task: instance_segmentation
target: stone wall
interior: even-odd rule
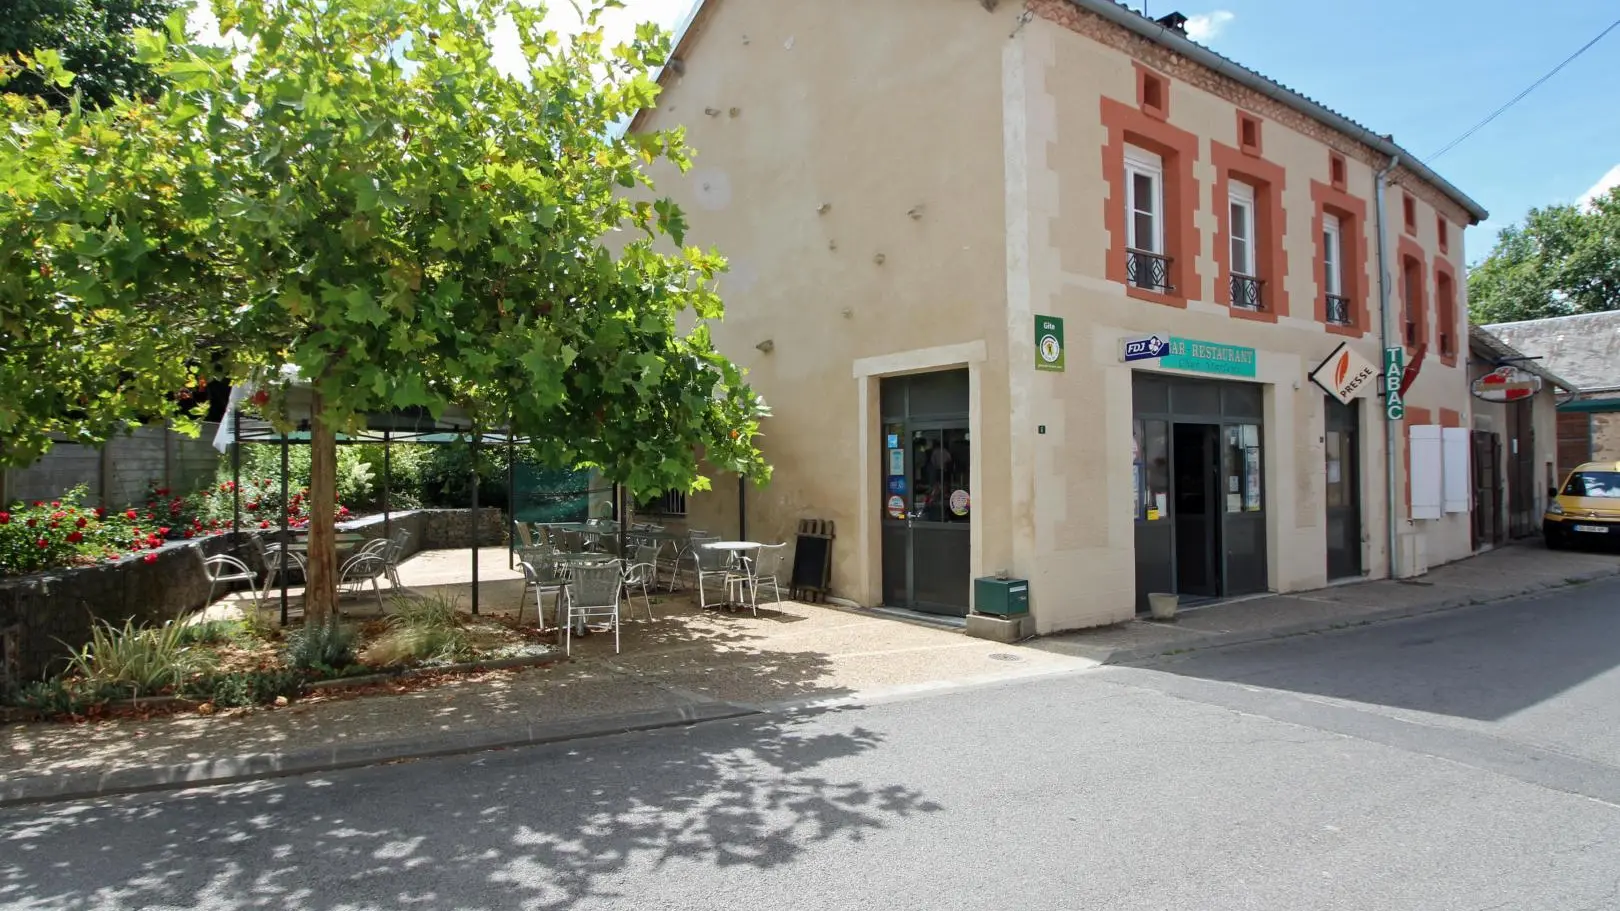
[[[232,553],[261,575],[264,568],[261,552],[253,540],[259,533],[272,540],[275,532],[245,532],[165,545],[151,564],[136,556],[111,563],[0,579],[0,682],[37,679],[62,668],[69,645],[76,648],[89,640],[95,622],[103,620],[119,627],[132,618],[139,624],[161,623],[206,606],[209,586],[203,560],[218,553]],[[412,531],[402,558],[423,550],[470,548],[474,529],[471,510],[443,509],[407,511],[391,515],[388,526]],[[479,510],[479,546],[500,547],[506,543],[506,524],[502,509],[490,508]],[[339,524],[339,528],[383,538],[385,531],[380,514]]]
[[[210,586],[203,563],[207,556],[229,552],[257,568],[262,565],[249,533],[241,533],[168,544],[155,553],[157,559],[150,563],[138,556],[103,564],[0,579],[0,661],[4,661],[0,677],[15,681],[39,678],[62,668],[68,648],[88,642],[95,623],[102,620],[119,627],[132,618],[139,624],[161,623],[205,606]]]
[[[1596,413],[1591,415],[1591,459],[1595,461],[1620,461],[1620,413]]]

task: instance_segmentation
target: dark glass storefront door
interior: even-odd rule
[[[1362,542],[1359,399],[1345,406],[1332,396],[1325,396],[1325,437],[1327,572],[1329,580],[1362,576]]]
[[[1138,610],[1146,610],[1149,592],[1174,592],[1191,598],[1236,596],[1266,591],[1269,583],[1262,435],[1263,393],[1259,385],[1138,373],[1133,379],[1135,561]]]
[[[883,443],[880,470],[883,481],[882,555],[884,604],[942,615],[964,616],[968,613],[972,515],[971,466],[966,370],[883,379]]]

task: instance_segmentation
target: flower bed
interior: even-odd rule
[[[143,712],[194,707],[206,714],[220,709],[286,704],[315,688],[328,686],[334,681],[450,671],[494,664],[530,663],[554,652],[547,643],[555,634],[542,634],[496,618],[461,615],[452,601],[431,598],[419,600],[396,599],[394,615],[357,624],[330,624],[277,630],[242,620],[144,626],[129,622],[122,627],[101,625],[90,643],[68,656],[68,670],[50,679],[13,688],[3,700],[13,716],[75,720],[121,711]]]

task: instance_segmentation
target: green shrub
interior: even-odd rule
[[[356,636],[352,628],[342,625],[334,615],[329,622],[305,626],[289,635],[286,653],[287,664],[301,671],[330,673],[354,664],[356,659],[354,648]]]
[[[248,628],[248,624],[241,620],[211,620],[198,623],[188,624],[181,627],[180,639],[183,645],[218,645],[234,643],[247,644],[258,637]]]
[[[388,619],[389,629],[368,646],[365,656],[367,663],[377,666],[386,666],[422,660],[458,661],[471,654],[471,640],[461,623],[457,599],[444,595],[433,595],[420,598],[395,598],[393,604],[393,611]]]
[[[212,703],[221,708],[244,707],[269,704],[279,697],[295,698],[302,693],[305,683],[305,675],[299,671],[289,668],[240,671],[201,677],[186,686],[185,693],[188,697]]]
[[[124,690],[135,696],[150,695],[178,685],[192,674],[212,666],[212,653],[186,644],[184,639],[186,627],[173,621],[160,627],[138,627],[130,620],[120,629],[103,621],[92,628],[92,642],[71,654],[70,669],[92,686]]]

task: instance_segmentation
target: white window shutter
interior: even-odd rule
[[[1443,428],[1444,511],[1449,514],[1469,512],[1471,499],[1470,454],[1470,432],[1465,428]]]
[[[1442,428],[1436,425],[1417,425],[1409,428],[1410,496],[1410,514],[1412,519],[1439,519],[1443,514],[1442,506],[1443,478]]]

